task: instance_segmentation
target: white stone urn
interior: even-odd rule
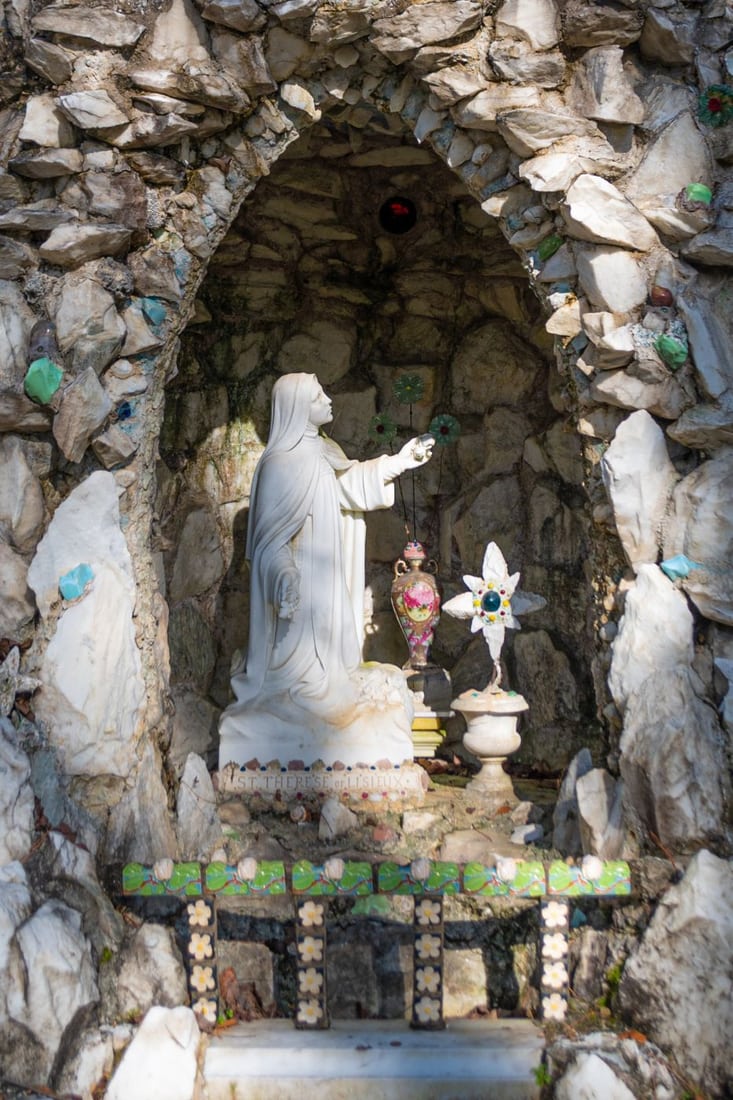
[[[451,702],[452,709],[464,716],[467,728],[463,738],[463,744],[481,763],[481,770],[467,785],[466,790],[481,796],[482,802],[498,807],[507,803],[515,805],[518,801],[511,780],[503,766],[506,758],[521,746],[521,738],[517,730],[518,716],[529,708],[524,697],[514,692],[488,688],[483,691],[467,690]]]

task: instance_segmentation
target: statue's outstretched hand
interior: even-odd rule
[[[293,568],[284,571],[279,582],[277,596],[277,612],[279,618],[288,620],[292,619],[299,603],[299,572]]]
[[[435,441],[433,436],[424,434],[409,441],[402,447],[397,456],[402,466],[402,472],[420,467],[430,459]]]

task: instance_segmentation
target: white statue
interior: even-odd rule
[[[392,665],[361,665],[366,527],[363,512],[393,506],[393,480],[406,470],[420,466],[431,456],[432,437],[411,440],[399,453],[361,462],[349,460],[335,443],[318,432],[332,418],[331,403],[314,374],[296,373],[281,377],[273,387],[270,435],[253,477],[246,551],[251,571],[250,631],[248,656],[231,678],[236,701],[227,708],[221,719],[220,768],[232,761],[242,765],[256,757],[262,765],[277,758],[283,766],[292,760],[372,764],[384,758],[397,765],[412,759],[410,698],[403,673]]]

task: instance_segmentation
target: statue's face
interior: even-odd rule
[[[319,384],[317,392],[312,401],[309,418],[311,424],[318,427],[330,422],[333,418],[332,413],[332,404],[331,400],[325,393]]]

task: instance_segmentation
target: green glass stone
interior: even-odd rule
[[[688,356],[688,349],[685,343],[667,334],[662,334],[655,340],[654,347],[662,359],[671,369],[676,370],[684,364]]]
[[[685,191],[685,196],[689,201],[703,203],[708,206],[712,200],[712,192],[710,188],[703,184],[699,183],[691,183],[686,186]]]
[[[537,253],[539,260],[543,262],[551,257],[563,245],[563,238],[557,234],[553,234],[543,240],[539,245],[537,249]]]
[[[63,374],[62,370],[46,356],[32,362],[27,371],[24,384],[25,391],[30,398],[42,404],[47,404],[59,388]]]

